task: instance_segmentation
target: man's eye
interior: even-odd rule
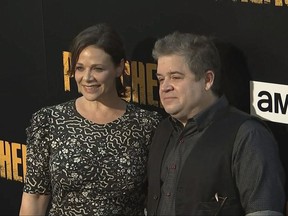
[[[165,80],[162,78],[157,78],[159,83],[163,82]]]
[[[172,76],[171,79],[181,79],[181,77],[177,76]]]

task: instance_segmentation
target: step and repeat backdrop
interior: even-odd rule
[[[59,103],[78,96],[75,81],[67,76],[66,71],[69,67],[69,46],[74,36],[83,29],[98,22],[106,22],[111,24],[121,35],[125,44],[127,53],[127,72],[122,80],[129,85],[130,94],[127,99],[147,108],[163,111],[159,102],[157,81],[155,76],[156,65],[151,56],[151,51],[154,43],[157,38],[176,30],[210,35],[217,38],[216,43],[223,61],[223,86],[230,102],[244,111],[263,118],[270,126],[279,144],[280,152],[284,167],[288,171],[288,159],[284,150],[287,144],[288,136],[288,116],[287,112],[288,102],[288,0],[195,0],[163,1],[147,0],[143,1],[121,0],[117,1],[109,0],[62,1],[50,0],[31,0],[27,1],[13,0],[2,0],[0,8],[0,60],[1,64],[0,103],[0,215],[17,215],[20,207],[23,183],[26,171],[26,137],[25,130],[29,123],[32,113],[44,106]]]

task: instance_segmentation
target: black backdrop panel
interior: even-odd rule
[[[288,45],[285,41],[288,36],[288,29],[284,20],[288,18],[287,6],[277,7],[272,4],[259,4],[235,2],[231,0],[221,1],[204,0],[192,1],[179,1],[176,6],[174,1],[136,1],[100,1],[86,0],[84,5],[76,1],[70,2],[66,0],[60,2],[53,0],[44,2],[44,21],[47,61],[49,91],[53,101],[61,101],[69,95],[74,96],[73,92],[63,93],[62,59],[61,52],[68,49],[72,38],[80,31],[90,25],[103,21],[111,23],[122,35],[126,46],[128,59],[143,62],[152,62],[151,55],[151,49],[156,38],[175,30],[186,31],[208,34],[217,37],[226,44],[221,44],[225,61],[225,67],[230,70],[226,72],[227,78],[234,78],[233,83],[226,82],[227,88],[233,88],[234,99],[239,97],[236,87],[249,91],[248,84],[240,85],[244,76],[252,80],[283,84],[288,84],[288,73],[286,73],[288,66],[288,57],[286,53]],[[246,103],[250,103],[249,98],[246,97]],[[234,73],[238,73],[238,80]],[[241,55],[241,60],[236,59]],[[247,96],[247,92],[243,95]]]
[[[25,129],[31,116],[32,112],[41,107],[47,95],[46,66],[45,60],[44,39],[42,9],[42,2],[38,0],[21,1],[15,0],[2,0],[0,7],[0,25],[1,29],[0,33],[1,67],[1,81],[0,88],[1,108],[0,117],[1,121],[0,128],[0,140],[10,142],[25,143]],[[8,180],[0,176],[0,215],[16,215],[18,214],[23,184],[17,181]]]

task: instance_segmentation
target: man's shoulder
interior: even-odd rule
[[[266,129],[270,130],[269,127],[266,122],[262,119],[256,116],[255,116],[243,111],[231,106],[229,109],[231,114],[237,116],[239,119],[239,117],[243,119],[243,123],[241,124],[241,128],[252,129],[259,129],[264,130],[262,129],[268,130]]]

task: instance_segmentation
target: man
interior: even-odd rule
[[[165,110],[169,115],[159,126],[155,133],[150,151],[148,166],[148,178],[149,182],[148,195],[148,215],[214,215],[278,216],[283,215],[285,203],[285,174],[278,153],[278,147],[276,141],[264,122],[241,111],[229,105],[226,97],[222,94],[220,84],[220,61],[218,51],[211,39],[205,36],[175,32],[156,41],[153,51],[153,56],[157,63],[157,77],[159,81],[159,92],[161,102]]]

